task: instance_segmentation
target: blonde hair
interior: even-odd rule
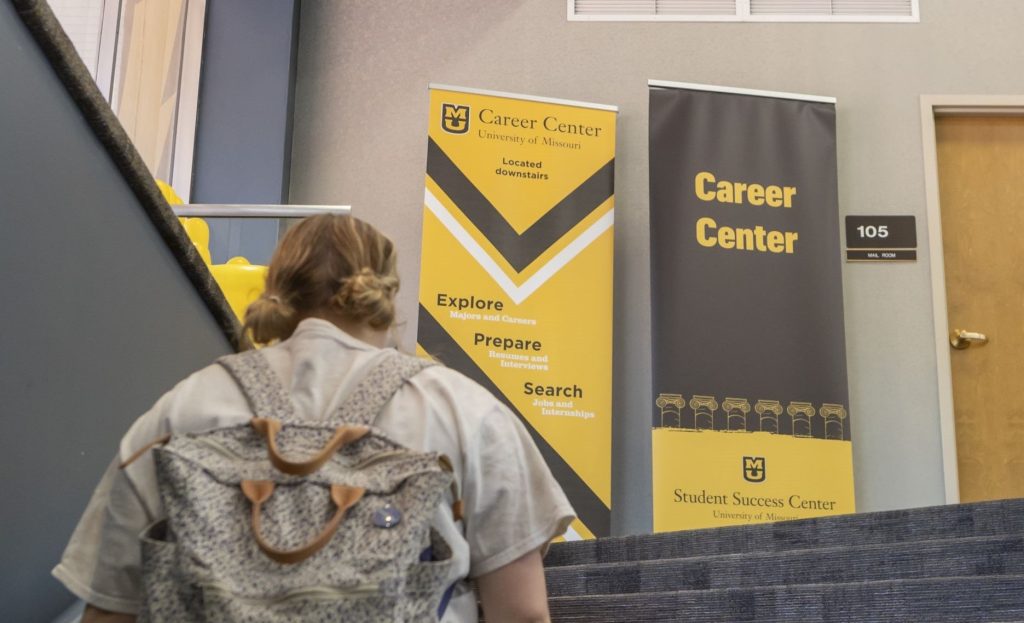
[[[270,263],[264,293],[247,308],[243,328],[256,343],[263,344],[288,338],[302,319],[320,313],[337,313],[350,320],[369,324],[373,328],[387,328],[395,321],[394,297],[399,287],[396,262],[396,252],[392,242],[372,226],[354,217],[336,214],[325,214],[306,218],[288,231],[279,242]]]

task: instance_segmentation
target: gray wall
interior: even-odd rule
[[[909,265],[844,265],[845,306],[858,510],[867,511],[944,503],[925,206],[919,95],[945,93],[1019,93],[1024,91],[1024,50],[1018,33],[1024,20],[1024,3],[1017,0],[923,0],[921,24],[833,24],[569,23],[562,0],[330,2],[307,0],[302,5],[293,144],[291,201],[298,203],[346,203],[394,237],[403,251],[400,311],[406,320],[405,343],[413,343],[426,141],[428,81],[620,105],[617,164],[615,391],[613,529],[620,534],[650,530],[650,393],[647,108],[647,78],[836,96],[838,100],[839,187],[841,214],[916,214],[922,259]]]
[[[0,290],[3,294],[3,326],[0,332],[0,421],[4,422],[0,442],[0,601],[3,621],[50,621],[72,603],[72,596],[49,576],[102,473],[116,452],[118,441],[131,422],[179,379],[230,350],[227,340],[144,211],[8,2],[0,2],[0,149]]]
[[[200,86],[191,203],[239,203],[272,204],[287,203],[291,132],[294,50],[298,25],[298,0],[209,0],[207,7]],[[278,221],[273,219],[218,219],[209,219],[211,256],[214,263],[222,263],[237,255],[246,256],[253,264],[266,264],[278,238]]]

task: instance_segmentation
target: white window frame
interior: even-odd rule
[[[111,102],[114,72],[114,66],[118,42],[119,28],[122,0],[105,0],[104,3],[100,31],[97,70],[95,78],[98,87],[107,102]]]
[[[575,15],[575,0],[567,0],[567,17],[569,21],[626,22],[824,22],[847,23],[920,23],[920,0],[912,0],[912,16],[871,15],[832,15],[794,14],[750,15],[750,0],[736,0],[736,14],[715,15],[697,14],[690,15],[682,14],[664,14],[658,15],[638,14]]]
[[[206,15],[207,0],[189,0],[187,4],[185,30],[183,39],[182,64],[179,80],[179,97],[175,128],[174,149],[170,183],[185,203],[189,203],[192,186],[194,155],[196,136],[201,65]]]
[[[177,104],[175,120],[173,153],[169,183],[185,203],[189,202],[192,183],[197,121],[200,75],[207,0],[187,0]],[[97,85],[104,97],[116,109],[114,98],[119,91],[120,74],[116,65],[120,59],[122,42],[120,38],[123,0],[105,0],[101,27],[96,79]]]

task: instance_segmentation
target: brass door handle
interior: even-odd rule
[[[972,332],[960,329],[954,329],[950,335],[950,344],[955,349],[961,350],[969,348],[973,344],[980,346],[987,344],[989,339],[984,333]]]

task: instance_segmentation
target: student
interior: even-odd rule
[[[457,583],[443,622],[477,621],[477,600],[467,580],[474,579],[488,623],[549,620],[541,555],[550,539],[565,532],[574,512],[518,418],[483,388],[457,372],[437,364],[417,374],[398,391],[374,424],[397,442],[413,449],[443,453],[451,458],[464,505],[464,520],[457,523],[450,512],[437,514],[434,528],[449,540],[455,560],[452,581]],[[313,419],[333,412],[383,352],[395,316],[394,301],[398,286],[394,244],[371,226],[348,215],[320,215],[303,220],[284,235],[270,263],[265,293],[248,308],[244,326],[258,343],[270,345],[261,350],[292,398],[297,412]],[[146,526],[163,517],[151,452],[122,470],[117,465],[150,441],[167,433],[179,434],[247,423],[253,415],[240,389],[222,366],[212,364],[183,380],[137,420],[120,443],[120,451],[97,488],[54,574],[68,589],[89,604],[82,623],[134,621],[141,601],[139,536]]]

